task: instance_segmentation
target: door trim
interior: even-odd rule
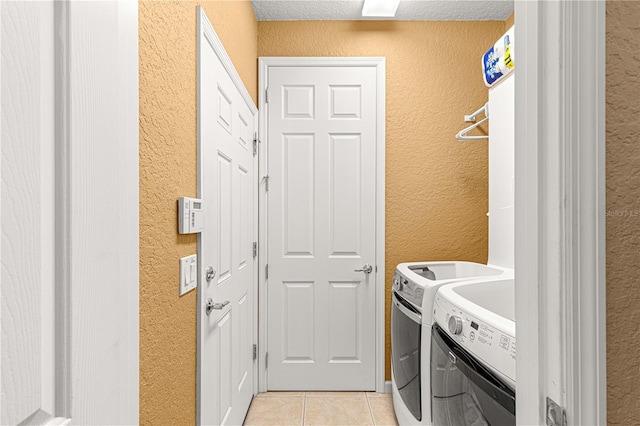
[[[201,155],[201,139],[202,135],[201,128],[202,119],[201,115],[201,82],[202,74],[201,63],[201,50],[202,43],[207,43],[211,46],[240,95],[254,117],[254,129],[258,129],[258,110],[251,96],[245,86],[235,67],[202,7],[198,5],[197,10],[197,189],[198,197],[203,197],[202,190],[203,186],[202,175],[203,159]],[[203,357],[202,350],[202,323],[201,319],[205,315],[203,311],[205,302],[203,292],[204,287],[200,284],[203,282],[202,272],[204,263],[200,257],[201,249],[201,234],[197,235],[198,268],[197,309],[197,346],[196,359],[197,363],[196,376],[196,423],[201,425],[201,406],[202,402],[201,393],[201,368]],[[258,317],[257,285],[259,268],[255,268],[252,285],[254,298],[254,309],[253,343],[257,343]],[[256,181],[252,183],[254,199],[258,208],[257,199],[258,195],[257,183],[259,178],[258,167],[258,156],[254,156],[253,160],[254,174]],[[253,222],[253,241],[257,241],[258,231],[258,219],[257,214]],[[254,362],[253,372],[254,378],[258,377],[258,364]],[[257,380],[254,380],[253,393],[257,394]]]
[[[56,38],[55,42],[56,172],[56,249],[58,253],[56,279],[57,332],[62,341],[56,343],[59,362],[57,376],[56,417],[72,418],[74,424],[139,424],[139,333],[139,122],[138,9],[137,2],[121,0],[93,4],[89,7],[81,2],[66,0],[55,4]],[[93,108],[81,108],[90,99]],[[114,341],[119,343],[116,351],[113,345]]]
[[[51,109],[53,130],[55,206],[53,247],[56,252],[52,291],[55,302],[55,377],[54,381],[55,407],[51,424],[65,424],[72,419],[75,424],[139,424],[140,400],[139,375],[139,131],[138,2],[121,0],[91,4],[66,0],[53,2],[53,17],[51,37],[42,47],[52,50],[40,53],[55,59],[51,65],[48,59],[40,63],[43,68],[40,81],[53,92],[53,98],[40,105],[43,121]],[[92,108],[82,108],[90,100]]]
[[[319,67],[374,67],[376,71],[377,118],[376,139],[376,270],[376,376],[375,380],[377,392],[385,392],[385,104],[385,87],[386,61],[385,57],[259,57],[259,91],[258,95],[259,115],[259,160],[258,176],[268,176],[267,157],[268,148],[267,131],[268,104],[266,100],[266,91],[268,84],[268,75],[270,67]],[[267,254],[267,213],[268,202],[263,180],[259,178],[258,208],[259,216],[259,248],[258,277],[259,322],[258,335],[258,392],[267,391],[267,374],[265,361],[267,344],[267,307],[265,270]]]
[[[516,330],[519,337],[517,357],[517,424],[546,424],[545,397],[549,397],[565,409],[568,424],[606,424],[606,409],[605,192],[605,2],[551,2],[535,0],[515,3],[515,28],[518,47],[515,108],[516,134],[515,159],[516,184],[515,215]]]

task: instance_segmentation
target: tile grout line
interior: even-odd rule
[[[368,407],[372,425],[376,425],[375,419],[373,413],[372,406],[371,408],[371,403],[368,396],[365,392],[365,395]]]
[[[303,392],[303,407],[302,414],[301,425],[304,426],[305,422],[306,410],[307,391]]]

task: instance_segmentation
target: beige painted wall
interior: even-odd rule
[[[640,1],[607,1],[606,8],[606,157],[606,201],[608,214],[606,222],[607,246],[606,276],[607,286],[607,399],[608,423],[612,425],[640,425],[640,310],[640,198]]]
[[[248,1],[202,1],[198,2],[140,1],[139,7],[140,117],[140,423],[146,424],[194,425],[196,417],[196,293],[192,292],[178,298],[179,269],[178,258],[196,253],[196,237],[192,235],[181,236],[177,232],[177,199],[181,196],[196,196],[196,53],[197,5],[201,3],[252,97],[257,100],[257,25],[251,5]]]
[[[383,56],[387,57],[386,154],[386,306],[390,305],[390,283],[396,264],[405,261],[458,259],[482,262],[487,262],[488,154],[486,141],[461,143],[455,140],[455,133],[466,125],[462,117],[487,102],[488,92],[482,81],[481,56],[504,32],[504,21],[476,22],[435,22],[399,21],[383,22],[333,21],[295,22],[258,22],[258,56]],[[387,314],[387,355],[386,378],[390,378],[389,356],[390,352],[389,319]]]
[[[515,17],[513,12],[505,21],[505,23],[504,28],[505,32],[514,25],[515,21],[514,23]]]

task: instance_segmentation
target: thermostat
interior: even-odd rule
[[[179,234],[189,234],[202,232],[204,229],[204,213],[202,200],[188,197],[181,197],[178,202],[179,208]]]

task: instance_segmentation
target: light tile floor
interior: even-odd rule
[[[245,421],[244,426],[267,426],[310,425],[322,426],[337,425],[343,426],[352,425],[398,425],[395,415],[391,395],[372,392],[269,392],[258,394],[253,400]]]

